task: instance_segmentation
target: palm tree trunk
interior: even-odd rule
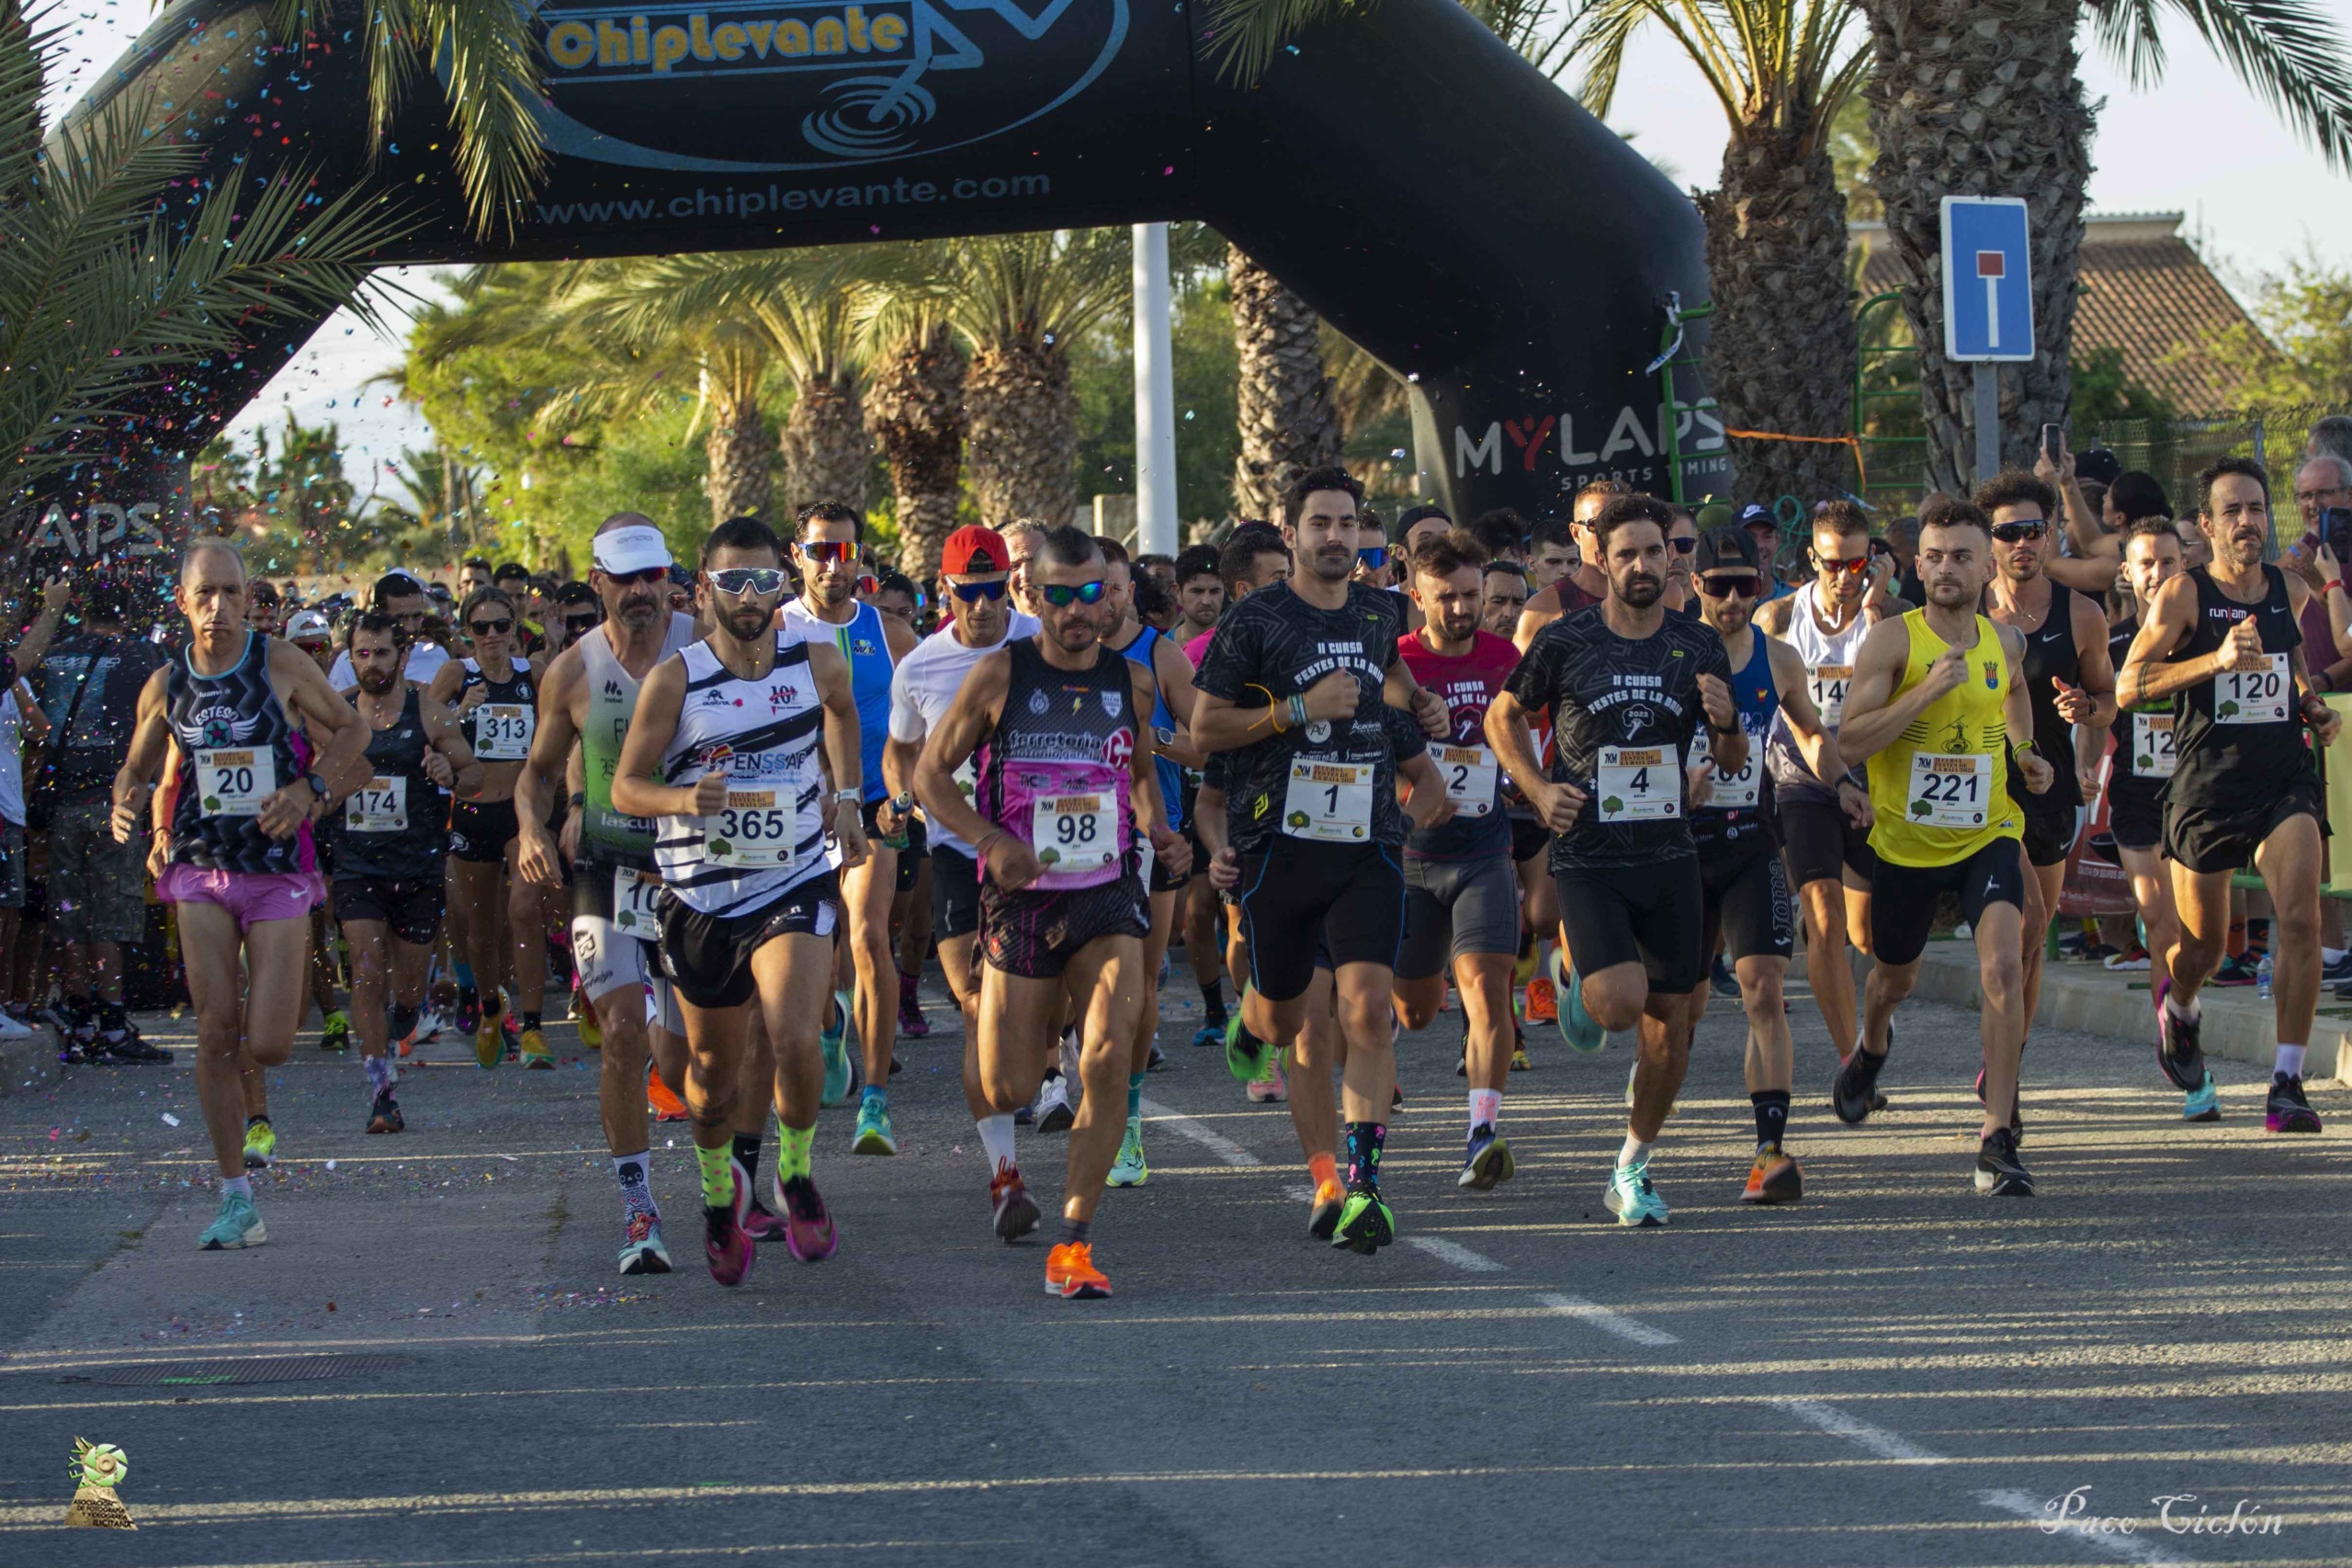
[[[818,501],[836,501],[864,513],[869,487],[873,444],[866,432],[858,388],[854,377],[846,374],[813,379],[798,389],[780,439],[788,510]]]
[[[1317,317],[1307,305],[1236,246],[1228,245],[1227,268],[1234,333],[1238,359],[1238,420],[1240,446],[1234,484],[1234,504],[1241,516],[1277,521],[1282,492],[1301,472],[1339,461],[1343,435],[1324,370]]]
[[[1767,123],[1736,129],[1724,154],[1719,189],[1695,198],[1706,226],[1713,313],[1708,354],[1709,377],[1728,426],[1785,434],[1835,436],[1849,433],[1857,335],[1846,276],[1845,207],[1826,145]],[[1800,442],[1738,441],[1738,498],[1770,503],[1784,493],[1805,503],[1859,488],[1847,447]]]
[[[739,516],[766,517],[771,502],[773,483],[769,464],[772,451],[756,399],[731,399],[714,393],[709,403],[710,426],[706,440],[707,468],[705,490],[711,505],[714,525]]]
[[[956,526],[967,417],[965,403],[967,360],[949,330],[943,326],[905,341],[880,356],[870,370],[864,408],[866,428],[883,452],[890,477],[901,544],[899,569],[919,583],[928,583],[937,568],[944,540]]]
[[[1930,487],[1965,493],[1973,479],[1973,367],[1945,361],[1940,282],[1940,198],[1947,195],[2021,196],[2028,202],[2037,357],[1999,367],[2002,457],[2007,464],[2027,463],[2041,423],[2064,420],[2070,395],[2069,353],[2093,118],[2076,73],[2077,0],[1864,0],[1876,62],[1867,98],[1880,151],[1871,181],[1885,204],[1889,237],[1907,271],[1902,303],[1919,347]]]
[[[1018,518],[1033,518],[1053,527],[1071,521],[1077,503],[1076,400],[1067,357],[1059,348],[1016,340],[979,344],[966,386],[972,487],[984,522],[1000,528]]]

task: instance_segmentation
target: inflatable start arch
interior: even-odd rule
[[[79,113],[139,83],[159,86],[162,101],[212,109],[188,122],[215,175],[241,155],[248,175],[290,161],[316,170],[329,188],[372,183],[426,211],[424,226],[380,258],[388,264],[543,259],[922,238],[1183,219],[1204,220],[1252,254],[1346,334],[1411,381],[1420,483],[1466,517],[1491,505],[1556,514],[1578,482],[1606,473],[1665,491],[1672,438],[1691,490],[1721,489],[1729,464],[1699,375],[1682,370],[1669,423],[1655,373],[1671,299],[1705,298],[1702,231],[1692,206],[1638,154],[1450,0],[1382,0],[1369,17],[1303,34],[1247,92],[1220,78],[1206,37],[1207,0],[529,0],[548,88],[539,115],[552,165],[511,237],[490,248],[467,231],[440,105],[424,90],[382,156],[370,159],[356,9],[307,41],[273,37],[258,0],[184,0],[163,12]],[[79,557],[172,549],[185,523],[189,458],[307,339],[314,321],[198,371],[154,400],[134,432],[35,497],[39,544]],[[1696,357],[1699,323],[1677,358]]]

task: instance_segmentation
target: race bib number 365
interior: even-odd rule
[[[1993,778],[1990,754],[1941,754],[1914,753],[1906,810],[1907,817],[1916,823],[1939,828],[1967,829],[1983,827],[1987,819]]]
[[[1283,814],[1282,830],[1290,836],[1340,842],[1369,842],[1374,765],[1301,760],[1292,761]]]
[[[1681,815],[1681,775],[1678,758],[1669,748],[1604,747],[1600,750],[1596,773],[1596,792],[1600,820],[1606,822],[1674,819]]]
[[[796,848],[794,813],[788,805],[780,805],[775,790],[729,791],[723,809],[706,819],[705,857],[714,863],[743,867],[781,865],[791,861]]]
[[[2220,724],[2255,724],[2285,722],[2289,717],[2291,680],[2289,655],[2282,653],[2266,654],[2266,668],[2255,671],[2224,670],[2213,677],[2214,720]]]
[[[271,749],[199,749],[194,754],[198,793],[202,811],[208,816],[258,817],[264,802],[278,789]]]

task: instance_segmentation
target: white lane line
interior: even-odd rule
[[[1179,1135],[1204,1146],[1229,1167],[1254,1168],[1263,1164],[1260,1157],[1201,1122],[1148,1099],[1140,1101],[1140,1110],[1153,1121]]]
[[[1404,1238],[1407,1244],[1456,1268],[1472,1272],[1503,1272],[1503,1265],[1472,1249],[1445,1238],[1413,1235]]]
[[[1982,1504],[2034,1522],[2047,1534],[2064,1535],[2118,1559],[2135,1562],[2176,1564],[2189,1563],[2193,1559],[2139,1537],[2096,1529],[2092,1520],[2058,1517],[2055,1506],[2063,1499],[2042,1499],[2018,1490],[1990,1490],[1974,1493],[1975,1499]],[[2150,1522],[2143,1519],[2131,1522],[2142,1527]]]
[[[1770,1401],[1774,1406],[1831,1435],[1841,1437],[1880,1458],[1902,1463],[1931,1465],[1953,1462],[1947,1458],[1923,1448],[1896,1434],[1863,1422],[1826,1402],[1806,1399],[1781,1398]]]
[[[1534,1298],[1538,1303],[1554,1312],[1580,1319],[1611,1335],[1637,1344],[1655,1348],[1679,1343],[1678,1337],[1651,1326],[1584,1298],[1560,1293],[1543,1293]]]

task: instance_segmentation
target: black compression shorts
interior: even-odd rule
[[[1868,829],[1855,827],[1837,802],[1782,796],[1777,802],[1777,817],[1789,880],[1795,890],[1820,881],[1842,881],[1840,871],[1849,869],[1866,880],[1877,858],[1868,843]]]
[[[1701,856],[1702,888],[1704,904],[1702,951],[1712,956],[1721,937],[1726,956],[1733,964],[1750,956],[1770,956],[1787,960],[1792,955],[1794,937],[1792,909],[1785,868],[1779,855],[1768,851],[1719,861]]]
[[[1994,840],[1965,859],[1946,866],[1918,867],[1903,865],[1882,858],[1872,877],[1871,920],[1873,953],[1878,963],[1898,965],[1912,964],[1923,953],[1940,896],[1947,893],[1958,896],[1962,919],[1974,928],[1988,906],[2005,902],[2023,911],[2025,875],[2020,840],[2004,836]]]
[[[936,939],[942,942],[974,934],[980,927],[979,868],[967,852],[943,844],[930,847],[929,855],[933,867],[933,932]]]
[[[1318,941],[1326,943],[1334,966],[1361,962],[1394,968],[1404,929],[1405,883],[1392,851],[1378,844],[1321,843],[1278,833],[1260,850],[1241,855],[1240,905],[1255,988],[1271,1002],[1285,1002],[1304,993],[1312,978]]]
[[[518,819],[512,799],[494,802],[452,801],[448,837],[449,854],[469,863],[497,863],[503,860],[506,848],[518,835]]]
[[[1707,973],[1709,954],[1702,946],[1704,908],[1698,857],[1694,853],[1638,865],[1611,867],[1571,867],[1553,873],[1568,953],[1578,976],[1589,976],[1623,964],[1641,963],[1653,993],[1685,993],[1695,987]]]
[[[2193,873],[2207,874],[2252,867],[2257,848],[2282,824],[2298,814],[2322,818],[2321,799],[2315,782],[2300,781],[2272,799],[2249,804],[2242,809],[2165,807],[2162,844],[2170,857]]]
[[[694,909],[665,889],[661,897],[660,962],[682,998],[697,1008],[710,1010],[738,1007],[752,999],[757,990],[751,962],[753,953],[771,940],[790,935],[831,936],[836,922],[837,876],[829,870],[792,888],[763,907],[737,914],[710,914]]]
[[[981,884],[981,953],[989,965],[1009,975],[1035,979],[1059,977],[1073,956],[1093,941],[1107,937],[1147,938],[1151,919],[1140,879],[1130,873],[1097,886],[1072,890],[1003,892],[991,882]]]
[[[338,924],[377,920],[385,924],[398,940],[415,947],[432,944],[445,913],[445,877],[437,871],[424,877],[401,880],[376,877],[339,878],[332,884],[333,914]]]

